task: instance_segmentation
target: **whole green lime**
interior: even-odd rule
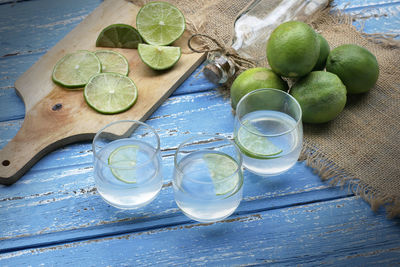
[[[271,34],[267,44],[267,60],[273,71],[282,76],[287,77],[295,78],[303,76],[309,73],[315,65],[318,59],[320,51],[318,36],[316,32],[308,25],[302,22],[296,21],[289,21],[278,26]]]
[[[320,50],[319,57],[316,64],[313,69],[314,70],[322,70],[325,68],[327,59],[329,55],[330,51],[330,47],[327,41],[321,34],[317,34],[318,36],[319,41],[320,45]]]
[[[302,121],[309,123],[322,123],[327,122],[335,118],[343,109],[346,103],[346,88],[337,75],[328,72],[320,71],[315,71],[310,73],[295,83],[291,89],[290,93],[299,103],[302,109],[303,114]]]
[[[335,48],[330,53],[327,60],[326,69],[328,71],[334,73],[339,76],[339,77],[345,85],[349,94],[357,94],[367,92],[375,85],[379,75],[379,67],[375,56],[371,52],[364,48],[353,44],[346,44]]]
[[[264,88],[273,88],[282,90],[287,91],[288,87],[287,83],[279,76],[269,69],[261,67],[248,69],[240,74],[234,81],[232,85],[230,90],[231,102],[232,108],[235,109],[240,99],[246,94],[254,90]]]

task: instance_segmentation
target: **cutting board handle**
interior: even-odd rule
[[[81,97],[81,92],[67,94],[67,92],[58,99],[54,98],[52,94],[50,94],[35,105],[32,109],[27,112],[23,123],[20,129],[12,140],[0,151],[0,184],[10,185],[17,181],[21,177],[37,162],[46,154],[63,146],[74,142],[93,139],[94,132],[87,131],[84,124],[79,120],[79,116],[74,116],[70,114],[76,115],[81,107],[77,104],[77,97]],[[78,125],[79,121],[82,124]]]

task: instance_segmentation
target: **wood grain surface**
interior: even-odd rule
[[[352,194],[347,187],[333,187],[324,182],[300,161],[286,174],[264,179],[245,171],[243,200],[235,213],[224,221],[211,224],[196,223],[183,215],[174,202],[171,184],[173,169],[173,154],[178,144],[193,134],[214,133],[232,137],[233,118],[228,97],[205,79],[199,66],[145,121],[156,129],[161,138],[164,184],[160,194],[154,202],[136,211],[118,210],[106,204],[97,193],[94,183],[91,145],[88,140],[63,146],[44,156],[19,180],[11,186],[0,185],[0,266],[230,266],[319,266],[400,266],[400,219],[388,220],[382,210],[374,213],[366,203]],[[81,0],[59,1],[50,0],[20,1],[2,0],[0,7],[0,148],[4,148],[21,128],[25,118],[24,104],[15,92],[14,83],[18,78],[101,4],[101,0]],[[336,5],[357,16],[354,25],[365,25],[364,30],[370,33],[382,32],[399,34],[400,0],[357,0],[353,1],[335,0]],[[377,16],[363,16],[368,13]]]

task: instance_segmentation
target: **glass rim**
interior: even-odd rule
[[[92,148],[94,157],[98,160],[103,164],[108,166],[114,169],[123,170],[128,170],[133,168],[131,167],[119,167],[102,160],[98,153],[96,152],[95,145],[95,141],[104,130],[116,124],[123,123],[130,123],[134,124],[136,123],[149,129],[153,133],[156,138],[157,144],[157,146],[154,152],[148,160],[139,164],[135,165],[135,168],[140,167],[146,165],[150,162],[153,161],[156,156],[160,151],[160,140],[159,136],[153,127],[143,122],[135,120],[119,120],[107,124],[100,129],[95,135],[92,142]]]
[[[276,137],[280,136],[285,135],[295,130],[301,122],[302,120],[302,110],[300,105],[296,99],[288,93],[282,90],[277,89],[273,88],[262,88],[251,91],[243,96],[239,101],[237,105],[236,112],[236,116],[240,124],[240,127],[245,127],[246,131],[250,132],[255,135],[263,137]],[[259,132],[256,132],[245,125],[242,120],[238,115],[238,110],[245,98],[246,98],[250,95],[260,92],[261,91],[275,91],[279,93],[281,93],[288,97],[295,103],[299,111],[299,117],[296,121],[295,125],[289,129],[283,132],[275,134],[263,134]],[[291,115],[290,117],[294,119]]]
[[[222,180],[218,181],[218,183],[222,183],[237,174],[239,175],[239,179],[243,180],[243,176],[244,175],[240,174],[242,163],[242,156],[240,150],[235,143],[231,140],[223,136],[210,134],[202,134],[200,135],[196,135],[188,138],[181,142],[177,148],[174,154],[174,166],[175,170],[179,171],[179,173],[183,173],[183,171],[179,165],[178,162],[177,157],[178,159],[178,154],[182,147],[186,144],[198,144],[195,142],[191,143],[187,143],[191,140],[194,139],[201,137],[211,137],[217,139],[217,138],[226,141],[234,147],[238,158],[238,160],[228,155],[227,156],[229,157],[237,163],[237,167],[234,172],[230,175],[223,178]],[[186,178],[196,183],[201,184],[214,184],[214,182],[213,181],[207,182],[203,182],[189,178]],[[198,142],[199,145],[202,142]],[[188,153],[189,154],[193,152]]]

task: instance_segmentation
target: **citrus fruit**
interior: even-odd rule
[[[335,118],[343,109],[346,103],[346,88],[338,76],[332,73],[321,71],[314,71],[301,79],[294,84],[290,91],[291,95],[298,101],[301,107],[303,114],[302,121],[310,123],[322,123],[327,122]]]
[[[126,183],[136,183],[136,174],[135,170],[136,164],[136,160],[138,152],[138,146],[134,145],[125,145],[117,148],[110,153],[108,160],[108,164],[111,165],[110,168],[112,173],[117,179]]]
[[[135,28],[130,25],[124,24],[112,24],[102,30],[98,36],[96,42],[96,46],[99,47],[125,48],[137,48],[138,44],[142,43],[142,39],[139,33]]]
[[[121,54],[117,52],[109,50],[99,50],[94,52],[95,54],[99,59],[101,63],[102,68],[102,72],[110,72],[119,73],[123,75],[128,75],[129,69],[129,65],[127,59]]]
[[[228,193],[235,189],[240,179],[238,170],[239,166],[230,156],[223,154],[212,153],[208,153],[203,155],[203,159],[206,164],[213,182],[215,193],[217,195],[223,195]]]
[[[326,69],[328,71],[336,74],[342,81],[345,85],[349,94],[357,94],[369,91],[375,84],[379,75],[379,67],[375,56],[371,52],[364,48],[353,44],[346,44],[335,48],[330,53],[327,60]]]
[[[303,76],[310,72],[313,68],[318,60],[320,48],[317,34],[312,28],[303,22],[295,21],[289,21],[278,26],[271,34],[267,44],[267,60],[273,71],[282,76],[287,77],[295,78]]]
[[[165,2],[149,2],[140,9],[136,18],[136,25],[139,32],[142,37],[148,44],[159,45],[169,45],[180,37],[183,33],[185,29],[185,19],[183,14],[177,7]]]
[[[143,62],[151,68],[155,70],[162,70],[170,68],[176,64],[180,58],[181,54],[181,48],[179,47],[167,46],[163,46],[143,44],[139,44],[138,51],[139,55]]]
[[[280,153],[282,153],[282,149],[279,148],[270,141],[269,141],[267,137],[262,135],[262,133],[258,131],[256,127],[255,127],[248,121],[244,121],[238,130],[237,134],[235,137],[235,141],[242,153],[249,157],[259,159],[265,159],[278,158]]]
[[[319,57],[316,64],[313,69],[314,70],[322,70],[325,68],[327,59],[328,56],[330,51],[330,47],[328,43],[324,37],[320,34],[317,34],[318,36],[320,46],[320,50]]]
[[[127,76],[116,73],[101,73],[92,77],[84,88],[84,97],[89,106],[100,113],[109,114],[115,114],[129,109],[136,101],[138,93],[134,82]]]
[[[233,82],[230,90],[231,102],[233,109],[235,109],[240,99],[246,94],[254,90],[264,88],[272,88],[279,89],[284,91],[288,91],[288,86],[286,82],[280,77],[271,70],[266,68],[259,67],[248,69],[240,74]]]
[[[52,77],[53,81],[58,84],[67,88],[73,88],[84,87],[92,75],[102,72],[101,71],[101,65],[100,61],[97,56],[93,53],[89,51],[84,50],[80,50],[75,52],[67,54],[57,62],[53,70]]]

